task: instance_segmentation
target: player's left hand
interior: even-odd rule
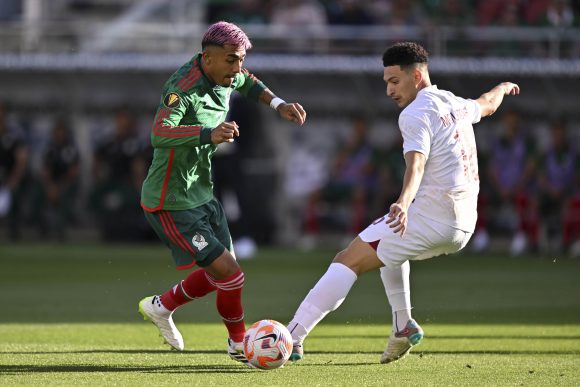
[[[401,238],[404,235],[407,227],[407,211],[400,203],[394,203],[390,206],[390,210],[387,216],[387,220],[386,222],[393,231],[395,233],[401,233]]]
[[[281,117],[289,121],[294,122],[300,125],[303,125],[306,119],[306,113],[303,107],[298,103],[283,103],[277,109]]]

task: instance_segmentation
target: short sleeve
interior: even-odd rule
[[[431,132],[426,122],[420,118],[407,114],[402,114],[399,118],[399,125],[403,140],[403,155],[410,151],[415,151],[423,153],[428,159],[431,147]]]
[[[471,113],[472,120],[472,124],[478,123],[481,119],[481,108],[480,104],[476,101],[471,99],[468,99],[467,101],[466,99],[468,111]]]

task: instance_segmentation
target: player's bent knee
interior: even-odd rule
[[[346,266],[354,272],[357,276],[362,274],[361,267],[363,266],[362,257],[358,257],[354,255],[347,253],[347,250],[343,250],[337,254],[333,260],[333,263],[338,263],[342,264]]]
[[[235,274],[241,270],[241,269],[238,263],[229,251],[226,248],[223,253],[213,262],[208,266],[204,268],[209,275],[218,280],[224,279],[229,277]]]
[[[358,276],[366,272],[377,269],[385,265],[381,262],[378,258],[374,249],[367,243],[357,238],[350,244],[348,248],[338,253],[332,262],[343,264],[349,268]]]

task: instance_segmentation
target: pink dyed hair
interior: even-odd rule
[[[231,45],[237,47],[241,47],[247,50],[251,48],[252,45],[247,35],[236,25],[225,21],[220,21],[209,26],[209,27],[202,39],[202,49],[210,45],[216,45],[222,47],[226,45]]]

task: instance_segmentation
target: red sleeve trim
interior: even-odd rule
[[[174,150],[172,147],[169,154],[168,163],[166,171],[162,188],[161,196],[159,205],[153,208],[150,208],[141,203],[142,208],[146,211],[151,212],[160,211],[163,207],[167,188],[170,177],[171,171],[174,155]]]
[[[154,131],[154,134],[161,137],[172,138],[190,137],[195,136],[199,136],[200,132],[194,133],[180,134],[176,134],[172,135],[172,134],[159,133]]]
[[[188,137],[199,136],[201,132],[202,126],[186,125],[173,126],[165,125],[162,121],[170,115],[170,111],[168,108],[164,108],[159,110],[158,114],[153,126],[153,132],[156,136],[173,138],[180,137]]]
[[[198,132],[203,128],[200,126],[191,126],[190,129],[172,129],[174,128],[183,128],[183,126],[179,126],[173,127],[166,126],[162,128],[156,128],[155,126],[154,130],[163,133],[165,132],[170,133],[186,133],[198,131]],[[167,128],[171,128],[171,129],[167,129]]]

